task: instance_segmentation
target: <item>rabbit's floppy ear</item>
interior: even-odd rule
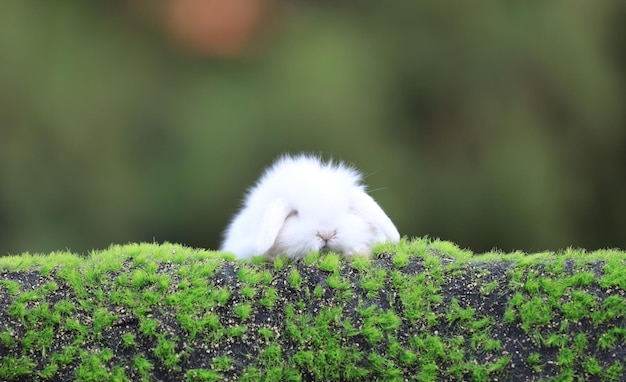
[[[288,203],[281,199],[273,199],[267,206],[263,214],[255,243],[255,252],[259,254],[264,254],[273,246],[282,227],[287,217],[294,212]]]
[[[390,219],[372,197],[362,190],[354,192],[351,202],[351,206],[355,213],[364,218],[366,222],[374,227],[382,233],[386,240],[393,242],[399,241],[400,237],[398,230]]]

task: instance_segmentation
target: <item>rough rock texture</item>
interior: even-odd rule
[[[589,253],[571,250],[532,256],[516,253],[475,256],[448,243],[419,238],[386,248],[373,259],[344,259],[336,255],[313,255],[295,264],[282,258],[271,264],[258,259],[251,263],[239,262],[226,255],[168,244],[135,244],[113,247],[85,258],[67,255],[0,259],[0,380],[238,380],[533,380],[542,379],[623,380],[626,332],[626,255],[618,250]]]

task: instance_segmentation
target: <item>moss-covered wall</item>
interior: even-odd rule
[[[146,380],[423,380],[534,380],[538,379],[623,380],[626,331],[626,253],[617,250],[595,251],[570,250],[541,254],[505,253],[472,254],[448,242],[419,238],[379,247],[374,258],[345,259],[333,254],[313,254],[298,264],[281,258],[270,264],[258,257],[250,263],[235,260],[231,255],[168,244],[130,244],[92,253],[87,259],[68,253],[14,256],[0,259],[0,380],[68,380],[103,381]]]

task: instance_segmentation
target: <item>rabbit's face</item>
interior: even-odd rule
[[[305,211],[293,211],[286,219],[272,247],[269,252],[270,256],[277,256],[284,253],[289,257],[295,259],[302,259],[312,251],[327,252],[332,251],[346,256],[361,255],[369,256],[376,237],[376,228],[367,223],[354,210],[348,209],[344,211],[337,211],[326,218],[320,219],[317,213],[311,215]]]
[[[369,256],[374,243],[380,241],[397,242],[400,238],[398,231],[383,210],[365,191],[365,187],[361,183],[361,175],[354,169],[342,163],[324,162],[318,157],[303,155],[293,157],[286,155],[266,171],[257,184],[246,197],[244,207],[235,217],[228,228],[221,249],[243,258],[259,255],[274,257],[285,254],[292,259],[301,259],[313,251],[332,251],[348,256],[359,254]]]

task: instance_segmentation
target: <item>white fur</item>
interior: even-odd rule
[[[374,243],[384,241],[397,242],[400,236],[394,224],[375,201],[366,192],[358,172],[342,163],[324,162],[318,157],[301,154],[297,156],[284,155],[274,165],[267,169],[258,182],[247,194],[243,207],[227,228],[221,250],[234,253],[240,258],[249,258],[256,255],[278,256],[284,253],[291,259],[300,259],[313,251],[328,250],[350,256],[359,254],[369,256]]]

